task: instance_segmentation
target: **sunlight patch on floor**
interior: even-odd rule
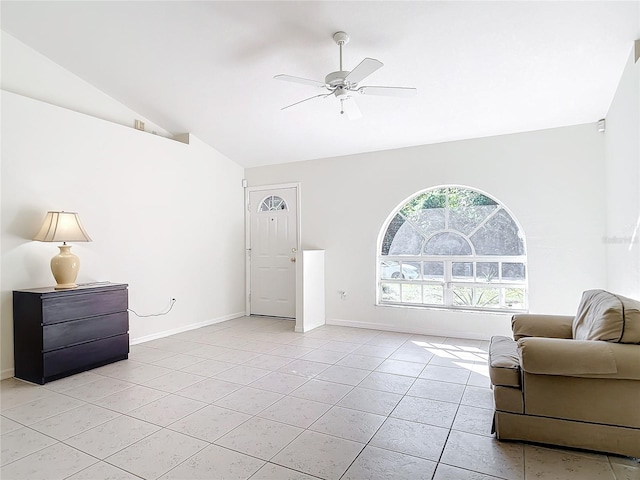
[[[472,346],[438,343],[431,343],[423,341],[412,341],[411,343],[422,348],[437,357],[451,360],[453,364],[484,376],[488,378],[489,374],[486,362],[488,361],[488,354],[480,348]]]

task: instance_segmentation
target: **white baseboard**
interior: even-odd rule
[[[326,323],[328,325],[344,326],[358,328],[378,330],[405,333],[420,335],[461,338],[473,340],[490,340],[486,333],[474,332],[444,331],[440,329],[437,331],[431,331],[427,328],[422,329],[410,328],[394,324],[366,322],[340,319],[331,319],[327,318]]]
[[[135,338],[136,339],[130,339],[130,345],[134,345],[147,342],[161,338],[196,329],[245,316],[245,312],[238,312],[236,313],[192,324],[177,328],[156,333]]]
[[[236,313],[212,319],[178,328],[165,331],[140,337],[134,339],[130,339],[130,345],[134,345],[146,342],[180,333],[215,324],[245,316],[245,311]],[[0,371],[0,380],[4,380],[15,376],[15,371],[13,367]]]
[[[130,344],[133,345],[146,342],[191,330],[215,324],[245,316],[245,312],[236,313],[216,318],[174,329],[140,337],[134,339],[130,339]],[[15,376],[15,371],[13,367],[0,371],[0,380],[4,380]]]

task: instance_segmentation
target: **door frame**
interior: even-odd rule
[[[300,251],[301,236],[300,207],[300,182],[292,182],[294,183],[273,184],[258,186],[245,187],[245,276],[245,316],[251,315],[251,303],[250,299],[251,289],[251,258],[250,254],[251,248],[251,214],[253,213],[250,209],[250,192],[261,191],[269,192],[268,191],[286,188],[291,188],[295,189],[296,204],[297,208],[296,215],[296,250]],[[296,300],[296,294],[294,291],[294,303]],[[298,280],[296,275],[296,286]]]

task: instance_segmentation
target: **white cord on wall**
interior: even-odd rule
[[[165,312],[150,314],[138,314],[137,312],[130,308],[128,308],[128,310],[138,317],[147,317],[162,316],[167,314],[171,311],[173,307],[176,302],[176,298],[171,298],[169,307]]]

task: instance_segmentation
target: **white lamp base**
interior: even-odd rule
[[[72,289],[77,287],[75,281],[79,272],[80,262],[78,257],[70,252],[71,246],[66,244],[58,247],[60,249],[60,253],[52,258],[51,263],[51,269],[57,284],[54,288],[57,290],[68,289]]]

